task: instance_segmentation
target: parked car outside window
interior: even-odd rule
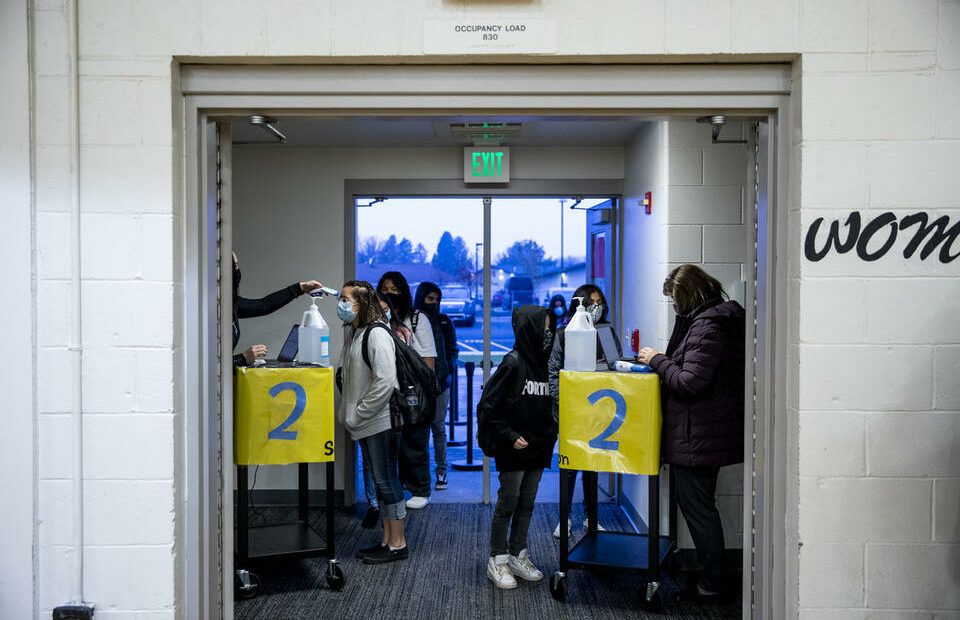
[[[475,317],[476,311],[474,302],[467,287],[460,285],[449,285],[441,287],[442,291],[442,295],[440,307],[440,312],[446,314],[451,320],[455,326],[461,326],[472,327],[475,323]]]
[[[531,277],[527,276],[513,276],[507,281],[506,292],[503,297],[503,309],[510,309],[514,306],[535,303],[533,281]]]

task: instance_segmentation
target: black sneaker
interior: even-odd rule
[[[435,489],[439,490],[443,490],[447,489],[448,484],[447,483],[446,473],[440,474],[438,473],[436,478]]]
[[[362,562],[366,564],[379,564],[402,560],[407,560],[409,554],[407,546],[393,551],[389,546],[381,546],[380,549],[372,553],[362,556]]]
[[[366,529],[371,529],[375,527],[380,520],[380,514],[378,508],[370,507],[366,513],[362,521],[362,527]]]
[[[356,554],[357,559],[361,559],[366,556],[378,552],[382,548],[386,548],[386,546],[381,542],[376,543],[376,544],[366,548],[360,549]]]

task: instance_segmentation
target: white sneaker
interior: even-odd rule
[[[553,533],[554,538],[560,539],[561,535],[560,528],[560,524],[558,524]],[[567,528],[568,538],[571,534],[571,527],[572,527],[570,518],[567,521]]]
[[[505,589],[512,589],[517,587],[517,583],[507,562],[512,558],[507,553],[488,558],[487,573],[488,577],[498,588]]]
[[[589,520],[585,519],[583,523],[585,529],[589,529]],[[597,522],[597,531],[605,531],[605,528]]]
[[[420,509],[426,506],[429,502],[431,498],[424,496],[413,496],[405,502],[406,507],[410,509]]]
[[[535,567],[529,557],[528,550],[524,549],[517,557],[510,555],[508,561],[509,570],[516,576],[529,581],[539,581],[543,579],[543,573]]]

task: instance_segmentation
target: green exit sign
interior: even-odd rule
[[[464,147],[464,183],[507,183],[510,179],[510,147]]]

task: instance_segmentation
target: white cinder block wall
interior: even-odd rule
[[[625,173],[625,194],[624,241],[627,248],[638,248],[624,264],[624,330],[640,328],[643,345],[665,350],[673,327],[674,312],[668,300],[661,295],[663,281],[669,271],[683,263],[698,264],[718,279],[732,297],[743,303],[744,262],[748,245],[744,224],[745,210],[753,196],[746,189],[748,157],[746,145],[712,143],[710,126],[688,120],[650,124],[639,131],[627,149]],[[743,546],[743,466],[724,467],[718,482],[717,502],[723,523],[727,548],[737,549]],[[642,518],[646,518],[647,502],[646,480],[641,477],[628,480],[625,493]],[[722,129],[721,140],[745,139],[749,128],[744,123],[730,122]],[[692,542],[684,520],[679,519],[679,541],[682,548],[692,548]],[[646,215],[640,202],[647,191],[652,191],[652,212]]]
[[[787,605],[805,619],[903,617],[944,620],[960,610],[957,432],[960,398],[956,386],[960,357],[956,323],[958,265],[902,258],[903,239],[886,258],[866,264],[849,253],[813,263],[802,256],[802,235],[815,217],[839,218],[859,209],[868,217],[889,209],[900,215],[923,210],[960,219],[955,181],[960,143],[960,3],[955,0],[654,0],[608,3],[601,11],[555,0],[497,10],[556,19],[560,54],[587,57],[702,54],[726,61],[757,62],[755,54],[784,53],[798,62],[794,134],[782,137],[792,146],[794,191],[784,220],[788,245],[777,250],[792,278],[784,322],[791,339],[785,371],[789,410],[777,412],[798,452],[789,464],[787,517],[788,537],[804,546],[779,550],[800,563],[788,569]],[[98,617],[175,617],[175,537],[174,424],[180,409],[173,366],[180,337],[174,325],[181,285],[174,267],[182,214],[172,126],[173,57],[299,57],[420,55],[422,20],[488,10],[429,0],[423,3],[284,3],[202,2],[155,3],[90,0],[80,4],[81,161],[84,218],[85,376],[89,513],[85,594],[99,603]],[[20,465],[14,478],[36,490],[35,564],[23,562],[18,574],[33,574],[35,608],[41,618],[67,599],[68,556],[63,486],[71,443],[61,420],[69,407],[65,311],[57,307],[68,292],[67,218],[71,169],[66,1],[35,0],[28,15],[32,63],[32,225],[35,231],[34,319],[14,322],[10,331],[35,333],[36,383],[32,408],[17,406],[9,415],[34,419],[39,480]],[[24,54],[4,54],[3,66],[23,66]],[[3,272],[4,287],[23,274]],[[17,618],[4,598],[1,615]]]
[[[697,264],[720,281],[729,296],[743,304],[748,240],[745,228],[746,209],[753,208],[753,190],[747,187],[748,149],[746,144],[713,144],[711,126],[690,121],[668,121],[669,147],[667,151],[669,191],[667,201],[667,273],[683,263]],[[716,499],[724,530],[725,543],[728,549],[743,548],[743,465],[733,465],[722,469],[718,481]],[[665,351],[676,317],[669,302],[661,296],[660,317],[663,328],[659,335],[658,348]],[[719,140],[747,139],[750,128],[746,123],[732,121],[723,126]],[[679,545],[684,548],[692,548],[693,544],[684,519],[679,519]]]

